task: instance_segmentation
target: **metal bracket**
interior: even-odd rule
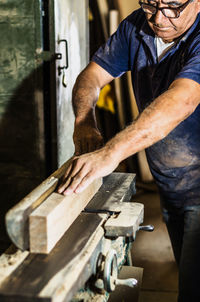
[[[55,59],[58,60],[62,59],[62,54],[60,53],[56,53],[55,55]]]
[[[58,66],[58,74],[59,76],[62,75],[62,83],[65,88],[67,87],[66,77],[65,74],[65,70],[68,69],[69,65],[68,54],[68,43],[66,39],[61,39],[63,40],[59,40],[58,43],[59,44],[63,42],[65,43],[65,48],[66,58],[66,62],[64,66]],[[62,59],[62,55],[61,53],[57,53],[56,55],[57,59]]]
[[[114,202],[112,205],[106,208],[98,209],[86,208],[83,212],[87,213],[98,214],[107,214],[108,218],[104,225],[105,235],[107,237],[128,237],[135,240],[136,232],[139,230],[145,230],[152,231],[154,226],[139,226],[143,221],[144,212],[144,208],[143,204],[138,203],[134,202]]]
[[[69,65],[68,54],[68,43],[66,39],[61,39],[63,40],[59,40],[58,43],[59,44],[64,42],[65,44],[66,61],[66,62],[64,66],[59,66],[58,68],[58,72],[60,76],[62,72],[62,70],[68,69]],[[61,55],[61,59],[62,58],[62,54],[59,54],[57,55]]]
[[[141,223],[143,223],[144,211],[144,205],[139,203],[134,202],[124,203],[126,202],[120,203],[121,202],[113,204],[111,211],[115,208],[115,212],[117,212],[120,214],[117,216],[112,216],[104,223],[105,235],[107,237],[129,237],[135,239],[136,235],[136,233],[138,230]]]
[[[114,215],[118,215],[121,213],[118,211],[113,211],[106,209],[89,209],[85,208],[82,212],[84,213],[99,214],[107,214],[111,216]]]

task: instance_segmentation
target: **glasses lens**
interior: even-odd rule
[[[154,14],[156,13],[156,7],[155,7],[151,5],[145,4],[143,3],[141,6],[143,10],[145,13]]]
[[[169,18],[177,18],[179,15],[177,11],[178,10],[172,9],[162,9],[162,13],[165,14],[163,15]]]

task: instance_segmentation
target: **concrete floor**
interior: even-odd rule
[[[132,253],[133,259],[133,265],[139,267],[143,267],[144,269],[143,279],[139,302],[176,302],[177,298],[178,274],[171,247],[166,227],[162,220],[160,209],[159,198],[155,185],[147,185],[146,190],[142,189],[138,184],[137,193],[134,197],[134,201],[143,203],[145,207],[145,212],[144,225],[153,224],[156,229],[151,233],[142,231],[138,232],[136,239],[133,245],[133,249]]]

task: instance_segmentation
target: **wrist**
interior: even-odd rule
[[[124,160],[122,150],[118,144],[112,140],[109,141],[105,144],[103,148],[105,153],[105,156],[110,158],[111,160],[116,162],[118,164],[122,161]]]
[[[105,144],[106,151],[109,155],[111,153],[113,157],[118,159],[119,161],[120,162],[124,160],[130,156],[134,155],[135,153],[139,151],[140,150],[137,150],[135,142],[133,145],[133,139],[125,132],[127,132],[126,129],[120,132],[114,137],[109,141]]]

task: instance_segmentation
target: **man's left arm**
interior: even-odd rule
[[[152,145],[165,137],[184,120],[193,113],[200,102],[200,85],[196,82],[190,79],[183,78],[179,78],[172,83],[168,90],[154,100],[140,115],[137,120],[127,127],[106,143],[106,145],[97,151],[85,154],[79,157],[75,157],[70,167],[66,172],[64,180],[58,190],[59,193],[70,194],[74,192],[78,193],[82,191],[96,178],[105,176],[113,172],[120,162],[132,155]],[[72,180],[68,187],[65,181],[69,176]]]

